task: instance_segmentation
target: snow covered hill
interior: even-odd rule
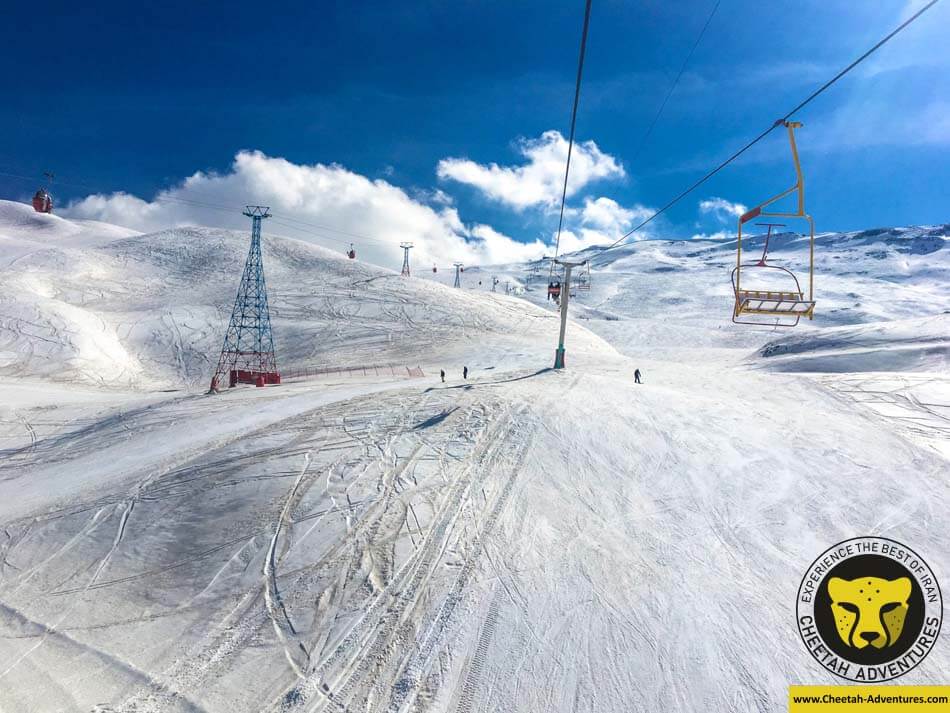
[[[144,236],[103,224],[35,214],[28,205],[0,202],[0,342],[0,376],[37,377],[65,382],[149,389],[203,386],[209,380],[220,349],[249,243],[249,233],[200,228],[178,228]],[[553,354],[552,315],[502,296],[462,293],[418,280],[404,280],[396,274],[299,241],[268,236],[265,220],[264,258],[279,365],[285,369],[394,363],[440,369],[499,365],[534,344]],[[594,343],[600,351],[607,346],[582,330],[577,335],[579,351]]]
[[[578,292],[572,304],[573,316],[616,345],[636,350],[637,355],[682,358],[684,347],[755,348],[770,338],[785,335],[782,329],[736,327],[731,323],[732,293],[730,275],[735,263],[735,241],[675,241],[651,240],[636,242],[605,252],[595,247],[570,257],[590,260],[593,272],[590,292]],[[804,324],[800,330],[908,319],[950,312],[950,225],[820,234],[816,238],[815,294],[817,302],[815,322]],[[526,265],[487,266],[467,269],[462,282],[467,289],[490,289],[492,275],[500,279],[498,289],[503,292],[506,283],[523,287],[527,300],[554,309],[546,297],[548,266],[539,262]],[[788,233],[773,236],[769,252],[770,262],[788,267],[804,278],[807,261],[807,239]],[[762,247],[762,235],[743,240],[746,258],[757,259]],[[426,275],[448,283],[452,274]]]
[[[836,684],[803,647],[791,612],[807,564],[828,546],[854,535],[887,535],[914,547],[938,574],[950,572],[950,376],[947,372],[948,253],[945,227],[821,236],[817,320],[794,331],[737,328],[730,321],[729,244],[645,242],[594,257],[593,290],[577,296],[568,341],[568,370],[550,370],[557,320],[531,264],[466,269],[460,290],[443,271],[414,280],[265,232],[264,257],[281,365],[420,362],[428,378],[338,377],[202,395],[227,321],[249,235],[188,227],[148,235],[32,214],[29,208],[0,202],[0,709],[15,711],[95,711],[102,713],[362,711],[429,712],[785,711],[790,683]],[[939,645],[902,683],[943,684],[950,648]],[[524,298],[490,293],[492,274],[526,288]]]

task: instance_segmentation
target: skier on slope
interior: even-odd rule
[[[635,381],[636,384],[640,384],[642,383],[640,379],[641,375],[641,371],[637,368],[634,373]]]
[[[467,380],[468,370],[467,366],[464,366],[463,369],[463,379]]]
[[[441,371],[440,369],[440,374],[442,383],[445,383],[445,372],[443,368]]]

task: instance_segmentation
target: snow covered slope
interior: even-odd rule
[[[37,377],[66,382],[153,389],[203,385],[208,382],[218,355],[249,244],[249,233],[202,228],[179,228],[143,236],[96,223],[72,222],[54,216],[34,214],[29,206],[0,201],[0,293],[0,376]],[[503,296],[462,293],[418,280],[404,280],[395,274],[298,241],[268,236],[265,220],[264,258],[279,366],[284,368],[395,363],[453,368],[497,364],[524,352],[525,345],[543,344],[553,354],[552,315]],[[610,351],[605,344],[580,330],[578,346]],[[431,361],[436,352],[443,361]]]
[[[770,342],[759,350],[759,364],[781,371],[810,372],[885,372],[889,371],[950,373],[950,311],[937,316],[810,331],[783,337]]]
[[[0,706],[3,710],[167,713],[349,711],[429,712],[785,711],[789,683],[837,683],[802,647],[793,616],[797,588],[808,564],[829,545],[857,534],[892,536],[919,551],[938,574],[950,572],[949,379],[946,368],[947,251],[943,228],[824,237],[817,282],[819,318],[794,332],[737,328],[729,322],[728,244],[644,242],[597,258],[592,291],[577,297],[566,371],[550,371],[556,317],[530,264],[465,270],[464,289],[394,275],[293,241],[265,238],[265,260],[281,363],[421,362],[429,373],[425,380],[341,377],[201,395],[225,325],[249,236],[184,227],[141,237],[52,221],[64,237],[33,233],[4,258],[0,299],[0,575]],[[950,647],[940,645],[902,683],[945,683]],[[492,274],[527,285],[526,299],[488,294]],[[445,385],[434,374],[441,364],[450,372]]]
[[[730,274],[735,262],[735,241],[674,241],[653,240],[636,242],[607,252],[592,248],[570,257],[589,258],[593,272],[590,292],[578,292],[572,302],[572,316],[619,348],[637,356],[682,359],[691,349],[734,348],[756,349],[769,339],[784,336],[784,329],[737,327],[731,323],[732,297]],[[950,304],[950,225],[821,234],[816,239],[815,295],[817,302],[815,322],[802,324],[798,331],[872,322],[908,319],[949,312]],[[526,265],[487,266],[465,270],[462,285],[468,289],[489,290],[493,274],[501,281],[497,289],[504,292],[505,282],[524,287],[527,300],[554,309],[546,297],[548,265],[534,263]],[[788,267],[804,278],[808,240],[790,233],[773,236],[769,251],[770,262]],[[751,261],[759,258],[763,236],[754,236],[744,241],[745,254]],[[453,274],[424,275],[449,283]]]

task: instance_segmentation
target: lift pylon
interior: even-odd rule
[[[571,275],[573,268],[583,266],[588,261],[574,262],[569,262],[555,259],[554,262],[564,268],[563,283],[563,288],[560,292],[560,327],[558,345],[556,351],[554,369],[561,369],[565,367],[565,342],[568,308],[570,296],[570,287]]]
[[[211,382],[209,393],[218,391],[226,377],[229,388],[240,383],[252,383],[258,386],[281,383],[277,369],[261,251],[261,221],[270,216],[269,207],[248,205],[242,214],[252,219],[251,244],[217,366]]]
[[[404,259],[401,274],[404,277],[411,277],[410,271],[409,252],[413,246],[413,243],[409,242],[399,243],[404,252]]]

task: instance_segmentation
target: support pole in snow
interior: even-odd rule
[[[496,292],[496,287],[497,285],[500,281],[497,277],[493,276],[492,277],[492,286],[491,290],[492,292]]]
[[[462,263],[454,263],[454,264],[456,270],[454,284],[454,288],[460,288],[460,272],[463,265]]]
[[[570,283],[572,268],[582,266],[588,261],[574,262],[569,262],[555,259],[554,263],[564,267],[564,275],[560,293],[560,314],[561,318],[558,345],[556,352],[554,367],[556,369],[563,369],[565,366],[565,340],[570,292]]]
[[[410,277],[409,251],[414,245],[410,242],[404,242],[399,245],[404,250],[404,259],[401,274],[402,277]]]

